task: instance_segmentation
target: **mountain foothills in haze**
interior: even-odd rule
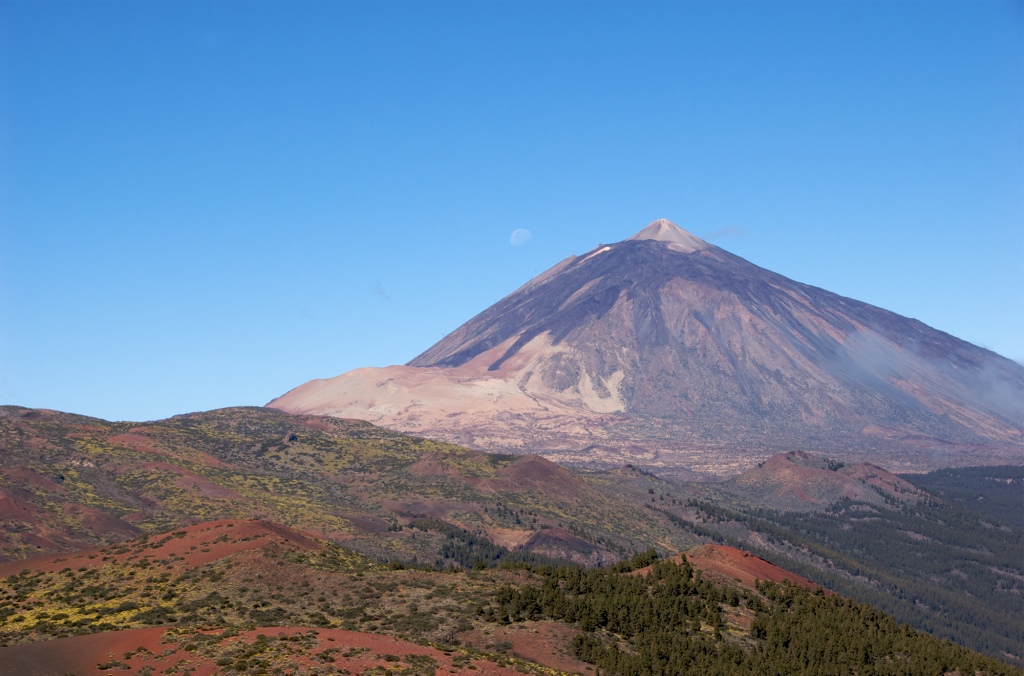
[[[844,459],[873,461],[898,472],[1024,460],[1024,366],[909,318],[775,274],[698,238],[666,220],[658,220],[623,242],[600,246],[585,255],[569,257],[475,317],[404,366],[358,369],[331,379],[310,381],[268,404],[288,412],[362,419],[393,429],[488,450],[539,453],[557,461],[596,466],[633,462],[665,472],[730,475],[780,451],[813,450]]]

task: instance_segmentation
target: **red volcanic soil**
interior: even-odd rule
[[[542,665],[565,671],[582,673],[588,670],[593,670],[593,666],[575,659],[571,653],[568,643],[580,632],[576,629],[560,623],[548,621],[527,621],[512,625],[495,627],[486,635],[480,630],[459,633],[458,637],[464,644],[483,650],[491,649],[498,644],[507,642],[511,644],[510,655],[527,659]]]
[[[45,556],[0,564],[0,577],[16,574],[24,570],[55,572],[65,568],[98,567],[110,561],[125,561],[148,558],[158,561],[163,560],[174,568],[186,568],[197,567],[238,552],[276,546],[313,550],[320,546],[314,539],[290,528],[266,521],[219,520],[193,525],[168,533],[105,548]]]
[[[142,646],[159,655],[166,647],[159,642],[166,630],[166,627],[137,629],[78,636],[4,648],[0,648],[0,662],[5,672],[22,676],[51,676],[55,674],[86,674],[99,673],[97,666],[110,660],[109,654],[119,657]],[[180,660],[169,656],[167,665],[177,664]]]
[[[58,484],[30,469],[25,467],[7,467],[3,470],[8,479],[32,484],[44,489],[44,490],[59,493],[64,490]]]
[[[16,499],[10,496],[0,494],[0,520],[30,520],[34,515],[38,513],[39,509],[30,503],[24,502]]]
[[[768,581],[778,583],[786,582],[814,591],[822,588],[827,596],[835,593],[817,584],[777,566],[748,552],[729,546],[708,544],[698,546],[685,553],[685,558],[695,570],[700,570],[705,578],[718,584],[725,583],[738,584],[749,589],[756,589],[756,581]],[[633,575],[646,575],[652,569],[648,566],[632,572]],[[679,564],[682,560],[682,554],[668,559]]]
[[[62,512],[66,515],[76,519],[83,528],[97,535],[106,535],[115,534],[128,538],[138,537],[144,533],[141,529],[113,515],[96,508],[74,503],[63,505]]]
[[[834,593],[800,576],[779,567],[750,553],[733,547],[709,544],[696,547],[686,552],[686,558],[694,569],[702,571],[707,578],[714,581],[737,583],[747,588],[754,589],[758,580],[779,583],[785,582],[811,590],[823,589],[828,596]]]
[[[757,468],[747,471],[730,481],[735,487],[754,494],[775,504],[813,506],[831,504],[842,498],[868,502],[881,503],[884,495],[903,500],[915,500],[922,495],[921,491],[902,479],[877,466],[866,463],[831,468],[825,458],[798,451],[773,456]]]
[[[171,453],[156,446],[152,439],[137,433],[124,433],[108,437],[107,441],[113,444],[127,447],[139,451],[167,457],[172,457]]]
[[[859,463],[843,468],[843,473],[852,478],[862,483],[873,487],[891,496],[905,501],[910,500],[915,502],[926,495],[925,493],[909,482],[871,463]]]
[[[173,454],[159,447],[154,440],[144,435],[145,427],[134,428],[128,432],[108,437],[108,442],[135,450],[165,457],[173,457]],[[203,464],[212,467],[225,467],[230,466],[211,455],[203,453],[198,455]]]
[[[518,459],[500,470],[498,479],[490,481],[496,490],[512,490],[521,492],[535,490],[544,493],[560,495],[565,498],[586,499],[593,491],[586,483],[565,468],[539,455],[529,455]]]
[[[4,672],[24,676],[44,676],[73,673],[82,676],[89,674],[136,673],[148,666],[153,674],[180,673],[187,667],[193,676],[205,676],[232,671],[231,660],[220,659],[245,646],[252,646],[262,634],[270,647],[258,655],[289,668],[289,673],[317,667],[358,674],[377,667],[400,671],[421,659],[432,658],[443,673],[507,676],[518,676],[519,672],[482,659],[474,659],[457,652],[451,653],[382,635],[331,629],[310,629],[294,627],[263,627],[242,632],[236,636],[219,637],[218,632],[209,632],[215,646],[196,649],[196,634],[178,634],[165,628],[146,628],[71,637],[0,649],[0,663]]]

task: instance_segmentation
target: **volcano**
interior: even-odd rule
[[[668,472],[731,475],[781,451],[811,451],[846,460],[875,462],[896,471],[922,471],[944,466],[1024,462],[1024,366],[896,313],[785,278],[710,244],[666,220],[658,220],[626,240],[565,259],[476,316],[404,366],[358,369],[333,378],[305,383],[267,405],[288,412],[362,419],[397,430],[492,451],[539,453],[556,461],[597,466],[632,463]]]

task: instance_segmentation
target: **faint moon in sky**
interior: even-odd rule
[[[520,246],[529,241],[532,237],[532,233],[526,229],[519,228],[513,231],[510,238],[510,241],[513,246]]]

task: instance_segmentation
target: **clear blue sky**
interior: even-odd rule
[[[1021,2],[545,3],[0,3],[0,8],[0,402],[54,408],[114,419],[149,419],[229,405],[260,404],[309,379],[364,366],[403,363],[528,279],[571,254],[625,238],[662,216],[763,267],[912,317],[1012,358],[1024,359],[1024,8]],[[519,228],[533,236],[513,247],[510,237]]]

